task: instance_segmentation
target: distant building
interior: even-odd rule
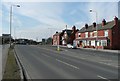
[[[46,39],[42,39],[42,45],[45,45],[47,41]]]
[[[79,31],[76,33],[76,37],[75,41],[76,41],[78,47],[93,48],[108,49],[120,49],[120,21],[116,16],[113,21],[108,22],[107,23],[105,19],[103,19],[102,23],[97,25],[96,23],[92,23],[94,24],[90,26],[89,27],[87,23],[85,26],[86,27],[84,27]],[[97,30],[96,32],[96,28],[97,26]]]
[[[12,40],[13,41],[12,37],[10,35],[11,34],[2,34],[2,43],[4,44],[5,43],[9,43],[10,39],[10,36]]]
[[[73,25],[72,30],[66,29],[61,32],[56,32],[53,36],[53,45],[62,45],[73,44],[73,42],[75,39],[75,34],[78,30],[77,31],[75,25],[74,27]]]
[[[53,45],[62,45],[62,32],[56,32],[53,36]]]

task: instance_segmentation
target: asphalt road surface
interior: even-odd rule
[[[62,51],[56,51],[56,47],[48,46],[39,46],[21,45],[16,45],[15,48],[16,53],[18,56],[26,71],[30,79],[101,79],[107,81],[111,81],[111,79],[118,79],[118,54],[110,53],[109,54],[107,53],[91,51],[82,50],[78,49],[72,49],[62,48]]]

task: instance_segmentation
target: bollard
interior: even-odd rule
[[[58,44],[57,49],[57,51],[60,51],[60,48]]]

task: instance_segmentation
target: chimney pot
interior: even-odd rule
[[[94,22],[93,25],[93,27],[96,27],[96,22]]]
[[[106,25],[106,21],[107,20],[103,19],[102,24],[102,26],[105,26]]]
[[[75,33],[76,30],[76,27],[74,26],[73,25],[72,29]]]
[[[88,24],[85,24],[85,28],[88,29]]]
[[[118,19],[115,15],[114,22],[114,24],[117,25],[118,23]]]
[[[58,31],[55,32],[58,33]]]

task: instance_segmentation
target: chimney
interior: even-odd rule
[[[96,27],[96,22],[94,22],[93,25],[93,27]]]
[[[107,20],[103,19],[102,24],[102,26],[105,26],[106,25],[106,21]]]
[[[72,28],[73,33],[74,32],[76,31],[76,27],[74,25]]]
[[[56,35],[58,32],[59,31],[56,31]]]
[[[85,24],[85,29],[88,29],[88,24]]]
[[[118,19],[115,15],[114,21],[114,25],[117,25],[118,23]]]

